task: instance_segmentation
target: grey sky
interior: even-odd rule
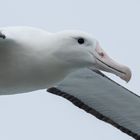
[[[133,75],[132,80],[127,84],[122,81],[113,75],[108,75],[129,89],[140,95],[140,75],[139,52],[140,40],[139,42],[140,32],[140,21],[139,17],[140,9],[140,0],[119,0],[115,1],[109,0],[104,1],[102,0],[69,0],[71,1],[61,0],[58,1],[54,0],[26,0],[22,1],[18,0],[7,0],[1,1],[0,24],[1,27],[6,26],[15,26],[20,25],[40,27],[46,29],[51,32],[54,32],[67,29],[77,29],[86,31],[92,34],[98,40],[103,48],[117,61],[127,65],[132,69]],[[43,91],[37,91],[30,94],[23,94],[11,96],[0,96],[0,139],[5,140],[47,140],[45,139],[54,140],[77,140],[94,139],[98,140],[103,139],[118,140],[131,140],[132,138],[124,134],[112,126],[98,120],[97,119],[81,110],[62,98],[52,95]]]

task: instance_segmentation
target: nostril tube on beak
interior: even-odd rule
[[[96,49],[95,49],[98,54],[103,57],[105,55],[103,50],[100,46],[98,42],[96,42]]]
[[[104,57],[104,53],[102,52],[101,52],[98,54],[102,57]]]

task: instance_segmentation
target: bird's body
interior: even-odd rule
[[[0,39],[0,94],[8,94],[26,92],[49,87],[53,84],[56,83],[62,79],[67,73],[67,71],[63,71],[63,65],[60,64],[53,54],[53,47],[52,44],[54,43],[49,40],[53,40],[53,36],[49,33],[46,31],[34,28],[24,27],[15,27],[17,28],[12,27],[10,28],[4,28],[0,29],[2,33],[6,35],[6,39]],[[51,46],[48,46],[50,42]]]
[[[91,67],[95,62],[93,55],[94,55],[93,51],[95,50],[95,41],[92,42],[90,36],[81,32],[62,32],[54,34],[52,33],[48,33],[47,31],[35,28],[27,27],[8,27],[6,28],[0,28],[1,35],[0,40],[0,95],[28,92],[35,90],[47,88],[51,86],[56,84],[67,76],[67,75],[75,70],[86,67]],[[86,38],[88,40],[85,42],[83,42],[82,38]],[[121,73],[118,69],[117,76]],[[123,71],[122,74],[126,74]],[[126,77],[123,76],[124,80]],[[96,68],[103,69],[98,67]],[[83,46],[87,46],[84,48]],[[78,44],[77,42],[78,39]],[[92,61],[93,58],[93,63]]]

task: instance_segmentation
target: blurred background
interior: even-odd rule
[[[69,1],[63,0],[56,1],[56,0],[17,0],[6,0],[1,2],[0,23],[0,27],[11,26],[32,26],[45,29],[50,32],[57,32],[63,30],[71,29],[82,30],[91,33],[100,43],[102,47],[115,60],[130,67],[133,73],[132,80],[127,84],[118,78],[110,74],[107,75],[130,90],[140,95],[140,54],[140,15],[140,0],[119,0],[115,1],[109,0],[104,1],[102,0],[73,0]],[[45,139],[54,140],[80,140],[91,139],[100,140],[104,139],[113,140],[131,140],[133,139],[110,125],[98,120],[94,117],[88,114],[76,107],[66,100],[46,92],[46,90],[39,90],[31,93],[8,96],[0,96],[0,139],[5,140],[47,140]]]

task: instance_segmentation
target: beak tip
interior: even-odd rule
[[[96,60],[97,63],[96,67],[97,69],[112,73],[116,75],[128,83],[130,80],[132,75],[131,71],[128,67],[117,63],[108,56],[103,50],[100,46],[98,42],[97,42],[95,51],[95,55],[94,53]],[[101,55],[103,52],[103,56]]]
[[[127,67],[126,66],[125,73],[122,77],[119,77],[124,80],[128,83],[130,80],[132,76],[131,70]]]

